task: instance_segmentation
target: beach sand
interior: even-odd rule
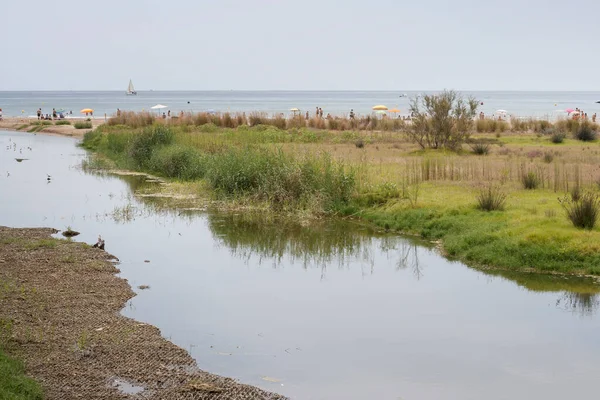
[[[85,121],[85,118],[67,118],[66,120],[71,122],[71,125],[55,125],[53,124],[59,120],[49,121],[52,125],[45,126],[34,133],[50,134],[80,138],[91,129],[77,129],[72,125],[76,122],[81,121]],[[37,126],[35,124],[38,120],[34,117],[4,117],[2,121],[0,121],[0,130],[11,130],[24,132],[28,132]],[[104,117],[94,117],[91,121],[94,128],[105,123],[106,122]]]

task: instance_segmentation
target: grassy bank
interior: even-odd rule
[[[448,255],[478,266],[517,270],[587,274],[600,274],[599,229],[578,229],[568,219],[561,203],[574,192],[596,195],[600,186],[600,149],[594,139],[595,126],[571,122],[551,125],[531,123],[526,132],[507,130],[485,133],[486,129],[474,127],[472,139],[456,151],[440,150],[423,150],[409,140],[402,129],[387,131],[331,130],[294,127],[283,129],[270,125],[222,127],[213,122],[190,118],[190,123],[155,120],[142,115],[112,121],[85,135],[84,146],[100,154],[115,167],[147,172],[185,182],[199,182],[217,197],[227,201],[242,199],[250,204],[266,204],[272,209],[365,218],[387,230],[415,234],[440,242]],[[487,212],[478,207],[477,197],[487,189],[497,190],[506,199],[501,210]],[[559,143],[552,139],[557,129],[565,135]]]
[[[8,357],[0,349],[0,399],[13,400],[41,400],[43,396],[40,386],[33,380],[25,375],[22,363]]]

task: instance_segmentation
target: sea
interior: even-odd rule
[[[290,114],[293,108],[299,109],[303,114],[307,111],[312,115],[317,107],[322,108],[325,114],[346,115],[352,110],[358,115],[370,114],[374,105],[383,105],[401,110],[398,115],[408,115],[410,100],[425,93],[430,94],[436,92],[412,91],[404,92],[396,91],[232,91],[141,91],[136,95],[126,95],[124,91],[0,91],[0,108],[5,116],[35,116],[37,109],[41,108],[44,114],[50,114],[53,108],[70,112],[75,116],[81,115],[80,110],[87,108],[94,109],[94,117],[110,116],[118,110],[165,112],[169,110],[173,113],[186,112],[264,112],[270,114]],[[460,92],[465,97],[474,96],[480,104],[479,110],[490,116],[498,110],[506,110],[509,115],[526,118],[531,117],[553,119],[566,115],[565,110],[578,108],[591,115],[600,111],[600,92],[566,92],[484,91],[468,92]],[[163,105],[167,107],[158,111],[150,108],[157,105]]]

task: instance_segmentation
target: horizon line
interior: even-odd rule
[[[414,92],[437,91],[452,90],[458,92],[552,92],[578,92],[591,93],[600,92],[600,90],[587,90],[557,89],[553,90],[529,89],[458,89],[141,89],[136,92],[231,92],[401,92]],[[119,89],[17,89],[9,90],[1,89],[0,93],[5,92],[126,92],[125,90]]]

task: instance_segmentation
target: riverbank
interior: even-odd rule
[[[0,227],[0,317],[1,325],[0,346],[6,353],[23,361],[27,375],[34,377],[44,390],[46,399],[99,399],[130,398],[122,390],[137,394],[134,398],[157,399],[201,399],[208,398],[237,399],[241,398],[262,399],[282,399],[283,397],[199,370],[187,352],[161,337],[160,331],[152,326],[121,316],[119,312],[134,294],[126,281],[116,276],[117,270],[110,255],[101,250],[79,243],[51,238],[52,229],[20,229]]]
[[[7,130],[23,132],[36,133],[82,138],[84,134],[101,125],[106,122],[104,118],[89,118],[89,122],[86,118],[71,118],[60,120],[38,120],[34,118],[22,117],[4,117],[0,122],[0,130]]]
[[[521,126],[522,131],[474,132],[471,142],[458,151],[430,150],[424,151],[408,139],[403,129],[388,131],[338,131],[304,128],[281,129],[261,124],[250,127],[224,128],[207,121],[164,123],[126,115],[123,120],[105,125],[85,136],[84,146],[100,155],[105,167],[142,171],[179,181],[175,188],[188,195],[192,190],[244,208],[255,207],[264,211],[295,213],[314,216],[329,215],[364,218],[387,230],[418,235],[440,243],[447,255],[481,268],[587,275],[600,275],[599,228],[584,230],[575,227],[567,218],[563,208],[564,200],[581,193],[595,194],[598,190],[600,157],[596,141],[577,140],[578,123],[566,121],[550,126],[544,125]],[[477,208],[477,197],[490,187],[498,188],[506,199],[503,210],[487,212]],[[532,179],[533,188],[524,186],[525,179]],[[556,133],[561,133],[561,141],[555,141]]]

